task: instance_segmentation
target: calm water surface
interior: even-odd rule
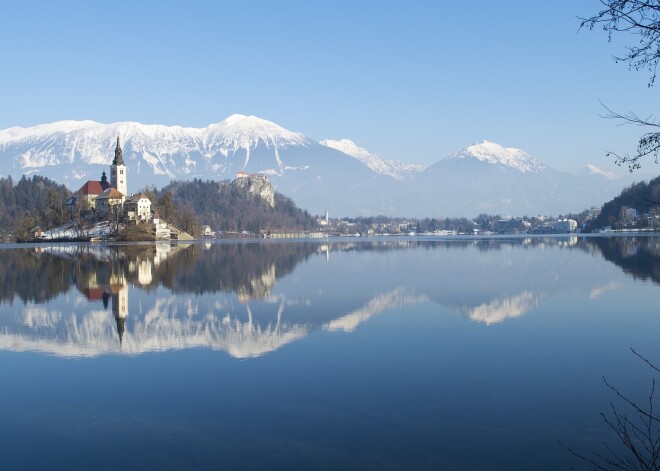
[[[584,454],[599,449],[601,441],[617,444],[598,415],[614,399],[601,380],[603,376],[637,399],[647,397],[652,372],[628,350],[632,347],[660,364],[660,238],[646,237],[546,239],[336,241],[317,243],[228,243],[183,245],[85,246],[4,246],[0,251],[0,457],[2,469],[353,469],[544,470],[568,469],[579,464],[557,444],[558,439]]]

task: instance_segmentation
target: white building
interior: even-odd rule
[[[577,221],[570,219],[562,219],[555,222],[553,226],[556,231],[561,232],[574,232],[577,228]]]
[[[158,214],[154,213],[153,218],[153,222],[155,229],[155,236],[156,240],[170,240],[171,236],[171,232],[166,222],[162,221],[158,215]]]
[[[124,211],[128,219],[135,220],[147,221],[151,219],[151,200],[143,194],[137,194],[139,195],[134,195],[124,201]]]
[[[203,225],[205,226],[202,226],[202,237],[207,238],[211,238],[215,237],[215,231],[212,230],[210,226],[207,225]]]

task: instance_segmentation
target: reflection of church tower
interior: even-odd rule
[[[118,136],[115,152],[115,156],[111,166],[111,185],[124,195],[128,196],[127,189],[127,177],[126,166],[123,160],[122,150],[120,144]]]
[[[128,315],[128,288],[126,285],[122,285],[116,289],[112,289],[112,309],[113,315],[116,321],[118,336],[119,334],[120,345],[122,345],[125,328],[125,321]]]
[[[123,344],[123,339],[125,328],[125,317],[116,317],[116,321],[117,331],[119,336],[120,346]]]

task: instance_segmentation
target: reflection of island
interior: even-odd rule
[[[294,270],[297,265],[318,252],[329,258],[330,252],[387,252],[410,249],[461,251],[474,249],[486,253],[522,248],[562,247],[571,250],[581,250],[601,256],[638,279],[649,279],[660,284],[660,239],[653,237],[599,237],[573,238],[516,238],[433,240],[423,241],[412,239],[373,242],[297,243],[282,244],[244,243],[173,245],[166,243],[147,245],[109,246],[57,246],[0,250],[0,302],[18,297],[25,302],[46,302],[69,290],[73,283],[81,290],[90,289],[89,296],[94,297],[111,274],[123,273],[126,283],[139,285],[148,290],[163,286],[176,293],[184,292],[201,294],[218,292],[237,293],[245,300],[266,298],[279,279]]]
[[[157,244],[151,245],[106,246],[97,245],[41,247],[0,252],[0,256],[14,272],[4,271],[4,286],[24,287],[23,280],[29,281],[29,287],[18,292],[28,305],[13,311],[12,316],[0,316],[0,346],[6,349],[43,351],[65,356],[85,356],[120,351],[130,354],[156,350],[198,347],[208,347],[225,350],[236,357],[251,357],[260,355],[307,334],[310,326],[282,320],[286,300],[269,299],[277,278],[292,272],[295,265],[317,251],[317,246],[308,244],[223,244],[181,245]],[[49,301],[57,305],[59,295],[67,293],[74,285],[90,304],[79,304],[59,309],[32,304]],[[139,309],[129,317],[129,292],[134,301],[137,295]],[[167,289],[167,296],[143,296],[159,291],[159,287]],[[6,298],[12,303],[15,290],[5,290]],[[207,296],[213,293],[224,293],[230,295],[217,299]],[[250,303],[260,301],[256,317]]]
[[[74,279],[75,266],[67,259],[50,253],[38,252],[32,249],[22,249],[0,249],[0,302],[5,301],[13,302],[16,296],[25,302],[35,302],[42,303],[51,299],[59,294],[69,290]]]
[[[165,244],[118,246],[95,245],[43,247],[0,251],[0,348],[41,351],[64,356],[90,356],[112,353],[139,354],[143,352],[203,347],[225,351],[237,358],[256,357],[275,350],[316,330],[352,332],[377,314],[417,303],[436,303],[479,323],[494,324],[532,312],[544,299],[575,283],[591,257],[567,252],[586,252],[613,262],[634,276],[658,282],[658,241],[645,237],[636,245],[628,238],[574,238],[552,239],[530,238],[420,241],[411,239],[381,242],[315,243],[235,243],[176,245]],[[610,275],[594,278],[594,284],[585,291],[592,300],[619,286]],[[386,257],[392,260],[385,270],[373,266]],[[299,265],[302,274],[289,277]],[[335,267],[348,260],[350,264],[339,270]],[[17,295],[24,303],[13,303]]]
[[[148,290],[163,286],[176,293],[197,293],[232,292],[239,293],[244,300],[265,298],[269,294],[277,279],[293,271],[296,265],[318,251],[314,244],[177,244],[161,243],[149,245],[108,246],[104,245],[54,246],[0,250],[0,301],[13,301],[16,295],[25,302],[46,302],[68,291],[74,285],[91,300],[100,300],[112,280],[121,278],[123,284],[137,284]]]

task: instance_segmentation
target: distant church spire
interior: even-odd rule
[[[115,152],[115,157],[113,161],[113,165],[125,165],[123,160],[122,151],[120,144],[120,139],[118,135],[117,140]]]

